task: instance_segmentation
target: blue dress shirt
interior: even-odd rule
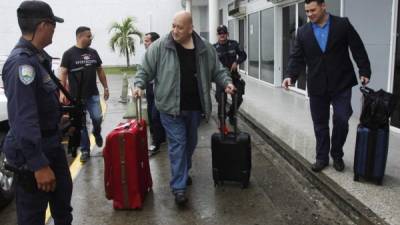
[[[325,52],[327,44],[329,32],[330,24],[330,15],[327,16],[329,16],[327,21],[325,25],[321,27],[317,24],[316,23],[312,23],[312,27],[314,32],[315,37],[323,53],[324,52]]]

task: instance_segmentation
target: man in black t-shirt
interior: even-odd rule
[[[99,93],[96,81],[96,73],[104,89],[104,100],[107,100],[109,96],[109,92],[105,73],[102,67],[102,62],[96,50],[89,47],[91,44],[93,36],[92,36],[90,28],[86,27],[79,27],[76,31],[76,38],[77,42],[76,45],[67,50],[63,55],[61,65],[61,82],[64,86],[69,88],[73,96],[77,89],[77,82],[74,76],[71,72],[75,69],[82,67],[84,67],[84,73],[81,81],[83,82],[81,96],[83,101],[92,121],[93,128],[92,132],[95,138],[96,145],[100,148],[103,144],[103,140],[101,134],[101,128],[102,116]],[[82,127],[81,144],[81,162],[86,162],[90,156],[89,149],[90,151],[90,142],[86,126]],[[67,101],[64,95],[61,92],[60,99],[62,103],[66,103]]]

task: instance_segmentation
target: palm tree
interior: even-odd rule
[[[131,17],[128,17],[120,23],[114,22],[109,29],[109,33],[114,32],[111,38],[109,44],[114,52],[118,47],[120,55],[126,56],[127,64],[128,68],[130,64],[130,55],[135,55],[135,36],[140,38],[140,43],[142,43],[142,38],[143,34],[136,28],[135,24],[135,18]]]

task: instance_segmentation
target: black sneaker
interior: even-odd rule
[[[182,207],[183,206],[188,202],[188,198],[186,197],[184,192],[179,192],[174,194],[175,196],[175,202],[177,205]]]
[[[337,159],[333,161],[333,166],[336,171],[341,172],[344,170],[345,166],[343,159]]]
[[[329,165],[329,163],[327,162],[317,160],[312,166],[311,169],[315,172],[319,172],[321,171]]]
[[[98,147],[102,147],[103,143],[103,139],[101,135],[100,135],[96,137],[95,138],[95,142]]]
[[[81,153],[80,160],[81,163],[84,163],[88,161],[90,157],[90,153],[86,151],[85,151]]]
[[[234,126],[236,123],[236,118],[234,116],[230,115],[228,118],[230,119],[228,119],[231,126]]]

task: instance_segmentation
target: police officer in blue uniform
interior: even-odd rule
[[[231,77],[234,85],[237,89],[236,95],[232,96],[233,100],[237,96],[237,107],[239,107],[243,101],[242,95],[244,94],[244,88],[245,84],[237,70],[237,66],[244,62],[247,58],[247,55],[243,49],[242,49],[237,41],[228,39],[228,28],[224,25],[217,26],[218,42],[214,44],[214,46],[217,52],[220,61],[222,65],[228,69],[231,73]],[[224,93],[225,103],[227,96],[225,93],[223,88],[217,85],[215,95],[216,99],[219,104],[218,109],[218,116],[222,113],[220,103],[222,93]],[[233,126],[234,120],[233,114],[234,112],[234,104],[232,104],[228,113],[226,115],[226,109],[224,109],[224,118],[229,117],[229,121]]]
[[[47,3],[40,1],[23,1],[17,10],[18,23],[22,32],[22,36],[16,46],[12,51],[3,68],[3,79],[6,96],[8,100],[8,110],[10,130],[5,139],[3,150],[11,167],[18,169],[16,195],[18,225],[44,225],[46,208],[49,203],[52,216],[56,225],[72,224],[72,217],[71,197],[72,191],[72,181],[67,162],[65,152],[61,144],[61,138],[58,126],[61,116],[60,106],[58,98],[58,88],[50,76],[51,66],[51,57],[42,49],[51,43],[57,22],[64,22],[61,18],[55,16]]]

